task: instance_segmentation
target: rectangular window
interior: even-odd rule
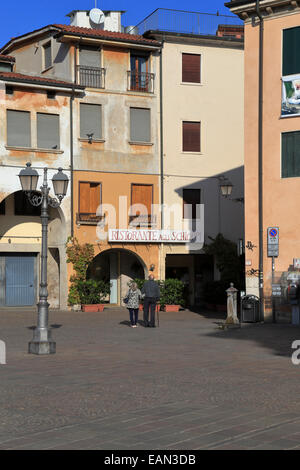
[[[153,197],[153,186],[146,184],[131,184],[131,208],[132,206],[131,214],[129,220],[131,222],[139,216],[139,224],[142,226],[148,226],[151,222],[152,209]],[[134,209],[133,205],[138,205]]]
[[[136,53],[131,50],[130,57],[130,90],[140,91],[147,92],[152,92],[153,90],[152,76],[149,72],[149,54]]]
[[[41,206],[33,206],[30,202],[26,194],[22,191],[19,191],[14,193],[14,209],[15,215],[24,216],[40,216],[41,214]],[[37,192],[36,192],[36,194],[41,194]]]
[[[150,119],[150,109],[136,108],[130,108],[130,138],[131,142],[143,142],[147,143],[151,142]]]
[[[200,83],[200,66],[201,68],[200,60],[201,56],[198,54],[193,54],[183,53],[182,56],[182,82],[193,83]]]
[[[197,213],[197,207],[201,202],[201,190],[199,189],[183,189],[183,218],[188,219],[196,219],[198,214]]]
[[[95,182],[79,182],[79,213],[78,218],[80,222],[95,224],[99,221],[101,217],[96,215],[98,207],[101,203],[101,183]]]
[[[100,105],[92,104],[80,103],[80,138],[85,139],[102,139],[102,106]]]
[[[59,115],[51,114],[37,113],[37,147],[44,149],[60,149],[59,124]]]
[[[80,66],[91,67],[101,67],[101,61],[100,50],[96,48],[88,47],[83,47],[85,48],[80,48],[79,55],[79,60]]]
[[[31,133],[30,116],[30,112],[24,111],[7,110],[7,146],[26,147],[31,147]]]
[[[295,132],[288,132],[282,134],[282,157],[281,155],[282,162],[281,166],[282,178],[295,177],[300,177],[300,130]]]
[[[183,151],[186,152],[200,152],[201,149],[200,144],[200,122],[191,122],[185,121],[182,123],[183,141]]]
[[[44,69],[47,69],[51,67],[52,65],[52,53],[51,42],[49,42],[43,46],[44,56]]]
[[[282,72],[283,76],[289,75],[296,74],[300,73],[300,50],[299,46],[300,38],[300,27],[291,28],[283,30],[283,70]]]

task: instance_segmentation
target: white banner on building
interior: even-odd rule
[[[284,117],[284,116],[299,115],[300,113],[300,75],[299,74],[295,75],[291,75],[282,77],[282,95],[281,116]]]
[[[203,237],[201,233],[197,232],[180,230],[147,230],[113,229],[109,229],[108,238],[108,242],[135,243],[181,243],[202,242]]]

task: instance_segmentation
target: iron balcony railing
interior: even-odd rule
[[[96,213],[82,213],[82,212],[76,214],[76,223],[79,224],[86,224],[95,225],[103,219],[103,216],[101,215],[96,215]]]
[[[134,70],[132,71],[128,71],[127,74],[127,89],[130,91],[136,91],[149,93],[153,93],[154,91],[154,80],[155,74],[153,73],[138,72]]]
[[[219,24],[227,26],[231,25],[242,26],[243,22],[236,16],[203,13],[169,9],[158,8],[134,27],[134,31],[138,32],[138,34],[142,35],[147,31],[162,31],[201,35],[217,35]]]
[[[77,77],[79,80],[79,84],[87,87],[94,88],[98,88],[102,89],[105,88],[105,69],[103,68],[88,66],[83,66],[79,65],[78,67],[77,65]]]

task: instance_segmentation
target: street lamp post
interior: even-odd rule
[[[67,176],[62,172],[62,168],[59,168],[57,173],[52,178],[53,187],[56,198],[51,198],[49,195],[50,188],[47,179],[47,168],[44,168],[44,175],[43,184],[40,188],[41,192],[40,194],[35,193],[39,176],[36,170],[32,169],[30,163],[26,163],[26,168],[20,171],[19,176],[22,188],[25,192],[30,202],[34,206],[41,206],[42,243],[41,256],[40,287],[39,291],[38,314],[38,323],[36,328],[34,329],[33,338],[29,343],[29,353],[41,355],[56,353],[56,344],[51,338],[51,330],[48,326],[48,313],[49,305],[48,301],[47,276],[48,229],[48,206],[55,208],[60,206],[62,200],[66,194],[69,180]]]

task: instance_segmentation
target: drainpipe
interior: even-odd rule
[[[74,171],[73,164],[74,157],[73,146],[73,112],[74,92],[74,88],[72,88],[72,93],[70,97],[70,180],[71,190],[70,188],[71,196],[71,205],[70,203],[71,209],[71,237],[75,236],[74,235],[74,215],[73,211],[74,205],[74,200],[73,179],[73,169]]]
[[[259,103],[258,136],[258,187],[259,199],[258,203],[259,207],[259,292],[260,314],[260,320],[264,320],[264,291],[263,268],[263,33],[264,29],[263,18],[260,11],[259,0],[256,0],[256,12],[260,22],[259,25]]]
[[[163,79],[162,52],[164,41],[162,41],[162,45],[160,49],[160,173],[160,177],[161,209],[161,230],[165,229],[164,228],[164,164],[163,160],[164,156],[163,151],[164,151],[163,140]],[[164,279],[166,274],[162,272],[162,266],[166,267],[165,266],[165,256],[163,243],[161,243],[160,254],[161,252],[160,261],[160,279]]]

